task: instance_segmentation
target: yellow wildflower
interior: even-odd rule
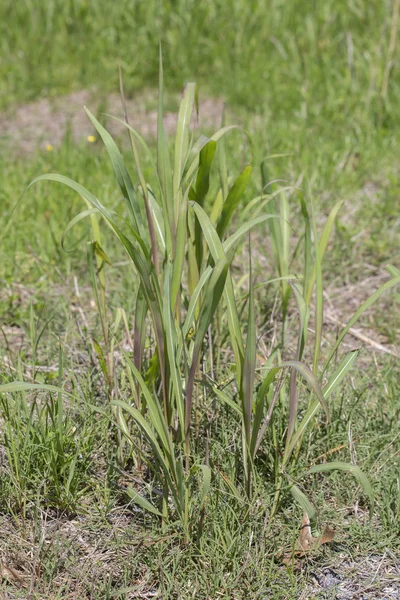
[[[53,145],[49,144],[47,144],[46,147],[46,151],[51,152],[55,149],[54,148]]]
[[[87,137],[87,141],[90,143],[92,143],[96,142],[96,136],[92,135],[90,135]]]

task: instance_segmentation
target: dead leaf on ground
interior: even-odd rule
[[[25,586],[24,579],[24,573],[20,572],[13,568],[5,565],[4,563],[0,561],[0,572],[1,580],[5,580],[11,583],[16,584],[20,586]]]
[[[335,538],[336,531],[330,528],[327,524],[319,537],[315,538],[312,536],[310,522],[308,515],[305,512],[300,527],[300,533],[293,552],[285,552],[282,556],[282,563],[289,564],[295,559],[299,559],[304,557],[309,553],[324,544],[329,543]]]

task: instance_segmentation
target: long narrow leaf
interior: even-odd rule
[[[145,498],[141,495],[133,488],[130,487],[126,489],[126,492],[133,502],[145,510],[162,518],[162,513],[157,509]]]
[[[340,383],[348,372],[352,367],[358,356],[359,352],[358,350],[349,353],[341,362],[333,374],[324,388],[323,391],[325,399],[329,396]],[[288,459],[299,440],[303,435],[308,425],[317,412],[320,410],[321,406],[320,402],[317,398],[308,408],[302,420],[292,438],[287,449],[286,454]]]
[[[377,290],[362,304],[339,334],[338,338],[329,355],[324,367],[323,372],[325,372],[342,341],[345,336],[350,329],[356,322],[363,313],[379,299],[383,292],[394,287],[395,286],[400,284],[400,276],[396,276],[384,284]]]
[[[253,398],[255,374],[256,356],[255,308],[254,305],[254,294],[252,276],[251,249],[250,237],[249,239],[249,309],[246,344],[246,347],[243,364],[243,373],[241,395],[242,395],[243,415],[243,423],[244,433],[243,440],[244,444],[243,451],[243,461],[246,478],[247,495],[250,497],[251,485],[251,458],[250,449],[251,437],[252,415]]]
[[[230,223],[233,214],[242,196],[248,185],[252,172],[252,167],[248,164],[239,176],[230,190],[224,203],[221,216],[217,226],[217,232],[220,238],[222,238]]]
[[[134,188],[121,154],[116,145],[112,137],[93,115],[85,106],[86,113],[102,139],[110,157],[119,186],[124,196],[128,203],[128,206],[132,220],[133,227],[143,236],[144,233],[143,224],[140,208]]]
[[[358,466],[342,462],[331,462],[313,466],[309,472],[314,474],[315,473],[328,472],[334,470],[338,470],[352,474],[357,480],[366,495],[368,496],[370,504],[370,517],[372,517],[374,509],[374,494],[372,486],[368,478],[361,470]]]

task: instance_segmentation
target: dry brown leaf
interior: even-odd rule
[[[1,579],[6,580],[11,583],[15,583],[21,586],[25,585],[24,584],[24,580],[23,576],[24,574],[18,571],[11,567],[6,566],[3,562],[0,561],[0,573]]]
[[[327,525],[325,527],[322,533],[319,537],[315,538],[312,536],[310,522],[308,515],[305,512],[300,527],[300,534],[295,546],[294,552],[290,552],[284,553],[282,561],[286,564],[292,563],[293,558],[302,558],[312,551],[318,548],[322,545],[331,542],[334,538],[336,532]]]

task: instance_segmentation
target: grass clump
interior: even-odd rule
[[[164,527],[178,520],[185,540],[202,538],[206,508],[219,467],[211,448],[218,441],[223,453],[227,452],[219,422],[222,409],[227,411],[230,427],[240,427],[242,443],[236,449],[230,472],[222,476],[229,493],[247,508],[248,514],[259,493],[258,465],[270,463],[268,481],[268,510],[271,519],[281,505],[283,491],[288,491],[312,518],[317,510],[293,478],[305,433],[322,424],[315,417],[322,406],[329,430],[330,399],[357,358],[357,352],[348,353],[335,365],[333,361],[347,332],[382,293],[400,282],[398,274],[381,286],[356,311],[322,361],[323,293],[322,262],[341,201],[333,207],[319,239],[311,205],[297,189],[303,231],[294,253],[303,252],[299,273],[291,275],[291,190],[275,186],[267,196],[268,180],[264,160],[261,166],[262,192],[250,204],[253,217],[242,221],[237,212],[253,171],[247,164],[233,182],[227,176],[224,137],[236,128],[224,126],[212,136],[194,138],[189,124],[197,102],[197,87],[191,83],[186,86],[180,107],[172,158],[163,122],[163,71],[160,59],[157,156],[155,161],[144,139],[125,121],[139,184],[135,186],[115,141],[87,108],[87,114],[104,143],[126,206],[123,213],[112,211],[82,185],[62,175],[45,174],[32,182],[53,181],[67,186],[82,197],[87,208],[72,219],[62,237],[81,221],[90,217],[93,239],[88,245],[88,270],[101,327],[101,340],[91,339],[106,385],[106,392],[112,413],[96,408],[118,427],[118,460],[121,466],[132,460],[143,483],[138,487],[128,486],[127,493],[140,508],[159,517]],[[251,230],[268,223],[281,293],[282,339],[260,361],[256,329],[256,297],[253,280]],[[115,364],[116,334],[121,325],[130,337],[126,311],[118,309],[112,326],[106,298],[106,268],[110,261],[103,246],[98,217],[103,219],[127,254],[135,273],[129,292],[135,295],[133,354],[123,350],[120,364]],[[237,249],[247,236],[249,240],[248,292],[243,306],[239,300],[231,268]],[[373,513],[373,491],[369,480],[357,466],[341,460],[313,466],[309,473],[337,470],[353,474],[367,496]],[[287,321],[290,296],[296,300],[299,321],[296,350],[289,358]],[[314,323],[314,339],[308,344],[310,317]],[[142,168],[142,153],[151,166],[150,173]],[[211,182],[216,168],[219,176],[216,186]],[[225,389],[217,382],[229,378]],[[67,477],[68,486],[73,479],[73,474]],[[226,236],[235,223],[235,232]]]

